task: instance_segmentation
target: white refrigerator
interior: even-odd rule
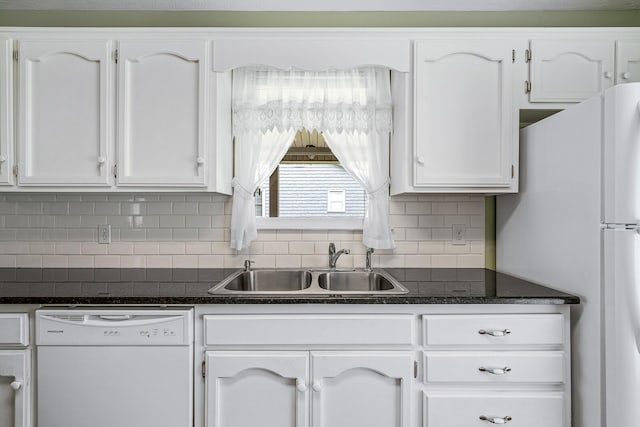
[[[615,86],[599,95],[521,130],[520,190],[518,194],[497,196],[497,267],[499,271],[536,281],[581,297],[581,304],[572,308],[572,379],[573,427],[640,427],[640,82]]]

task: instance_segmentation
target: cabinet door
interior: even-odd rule
[[[269,352],[253,351],[247,352],[227,351],[215,352],[206,352],[206,401],[205,414],[207,427],[308,427],[309,418],[307,388],[309,359],[307,352]]]
[[[110,86],[111,50],[109,41],[83,41],[71,40],[49,41],[19,41],[19,96],[18,141],[19,185],[108,185],[109,175],[108,143],[112,130],[112,122],[109,110],[113,95]]]
[[[312,405],[313,427],[408,427],[410,423],[410,386],[412,371],[412,356],[407,352],[311,352],[312,368]]]
[[[31,413],[30,402],[30,355],[29,350],[5,350],[0,352],[0,426],[15,427],[26,427],[30,425],[30,419],[29,414]]]
[[[441,41],[416,41],[415,50],[415,88],[414,182],[415,186],[450,188],[481,187],[509,187],[512,181],[512,147],[516,125],[512,115],[513,96],[512,79],[512,48],[504,41],[477,41],[473,40]]]
[[[124,41],[119,43],[119,110],[118,185],[181,186],[205,186],[205,117],[206,71],[205,67],[206,41],[192,40],[188,41]]]
[[[614,84],[614,42],[607,40],[531,40],[530,45],[531,50],[530,71],[531,88],[529,96],[530,102],[579,102],[599,93]]]
[[[625,41],[616,41],[616,68],[617,72],[616,77],[616,83],[621,83],[640,82],[640,40],[629,40]]]
[[[9,184],[12,180],[12,152],[10,151],[12,138],[12,121],[11,117],[12,83],[11,73],[12,69],[11,46],[11,41],[6,39],[0,39],[0,184]]]

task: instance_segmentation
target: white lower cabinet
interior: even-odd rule
[[[425,392],[424,397],[424,415],[425,427],[467,427],[500,424],[507,424],[513,427],[564,427],[564,400],[562,394],[557,392],[528,393],[524,392],[500,393],[480,392],[476,394],[466,393],[433,393]]]
[[[202,354],[203,378],[197,378],[195,427],[478,427],[502,424],[518,427],[571,427],[571,365],[569,307],[565,305],[422,305],[278,304],[230,304],[196,307],[196,354]]]
[[[499,424],[508,424],[515,427],[571,427],[570,410],[569,348],[566,317],[559,313],[479,314],[439,314],[423,316],[424,352],[423,427],[466,427]]]
[[[409,406],[413,355],[407,352],[342,351],[330,352],[282,351],[208,351],[206,355],[206,426],[211,427],[251,427],[256,425],[279,427],[394,427],[409,427]]]
[[[31,403],[31,351],[25,347],[29,345],[29,319],[27,313],[0,313],[0,427],[30,427],[32,410]]]

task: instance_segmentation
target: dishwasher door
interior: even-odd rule
[[[66,312],[42,310],[36,313],[37,349],[37,427],[192,427],[193,375],[192,318],[190,311],[171,312],[167,310],[149,311],[90,311],[70,310]]]

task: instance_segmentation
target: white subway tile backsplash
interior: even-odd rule
[[[302,268],[302,257],[299,255],[276,255],[275,258],[276,263],[275,266],[277,268]]]
[[[262,230],[249,249],[237,252],[229,247],[232,197],[215,194],[48,194],[7,194],[0,197],[0,266],[92,267],[156,268],[217,267],[241,268],[245,259],[250,258],[256,261],[257,267],[291,266],[326,268],[329,242],[334,242],[337,248],[349,248],[352,254],[342,256],[337,264],[342,267],[363,266],[366,249],[362,242],[362,230]],[[484,266],[484,198],[471,195],[441,195],[425,194],[393,196],[390,202],[391,224],[396,244],[396,250],[378,250],[374,256],[374,265],[379,267]],[[451,245],[452,224],[465,224],[466,244]],[[97,231],[100,224],[110,224],[112,244],[97,244]]]
[[[198,255],[198,268],[223,268],[223,255]]]
[[[418,222],[419,227],[425,228],[444,227],[444,216],[440,215],[420,215],[419,218],[419,224]]]
[[[175,215],[198,215],[198,203],[194,202],[186,202],[184,203],[173,203],[173,208],[172,213]]]
[[[68,258],[68,268],[94,268],[94,256],[76,255],[69,255]]]
[[[94,211],[96,215],[120,215],[121,211],[121,204],[114,202],[98,202],[94,204]]]
[[[431,263],[433,268],[453,268],[457,267],[457,256],[453,255],[431,255]]]
[[[144,241],[150,238],[149,234],[146,230],[142,229],[120,229],[120,241]],[[167,239],[171,240],[171,234],[169,229],[169,231]],[[161,240],[160,236],[156,236],[155,240]],[[152,230],[158,233],[165,230]],[[148,231],[151,232],[151,230]]]
[[[185,226],[186,220],[185,216],[179,215],[161,215],[159,218],[159,228],[184,228]]]
[[[436,215],[456,215],[458,212],[458,203],[452,202],[437,202],[432,204],[432,213]]]
[[[405,203],[406,209],[405,207],[406,214],[414,214],[421,215],[430,214],[432,209],[431,208],[431,202],[409,202]]]

